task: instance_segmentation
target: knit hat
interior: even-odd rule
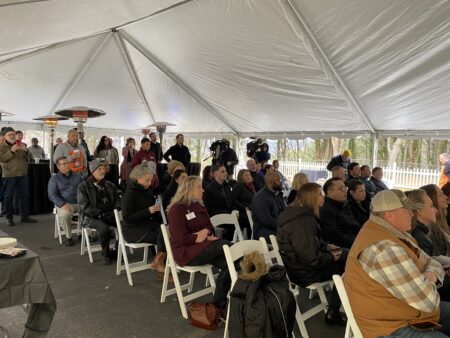
[[[101,162],[97,160],[92,160],[94,161],[89,162],[89,169],[91,173],[92,173],[101,166],[105,165]]]
[[[347,158],[350,157],[351,157],[352,153],[351,155],[351,151],[346,149],[346,151],[345,149],[342,153],[342,156]]]
[[[417,210],[423,208],[423,203],[415,203],[411,202],[406,195],[402,191],[395,189],[387,190],[387,189],[377,193],[372,200],[372,207],[371,211],[376,212],[380,212],[393,210],[397,209],[402,208],[413,210]]]

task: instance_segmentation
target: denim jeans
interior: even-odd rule
[[[19,203],[20,203],[21,218],[24,219],[28,218],[29,214],[29,203],[28,199],[29,197],[28,176],[20,176],[18,177],[3,177],[4,185],[4,200],[6,212],[6,216],[8,220],[13,220],[13,216],[14,212],[13,207],[13,201],[16,190],[17,191],[20,199]]]
[[[440,306],[440,317],[439,322],[442,326],[442,331],[418,331],[408,326],[400,329],[394,332],[387,336],[383,336],[378,338],[439,338],[448,337],[450,334],[450,302],[441,301]]]

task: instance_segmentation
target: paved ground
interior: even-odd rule
[[[79,242],[74,246],[69,248],[59,244],[53,237],[54,218],[50,215],[33,216],[39,220],[39,224],[18,224],[14,227],[7,227],[1,220],[0,228],[16,238],[39,255],[56,299],[58,308],[48,337],[121,337],[184,337],[188,338],[201,337],[223,337],[223,327],[213,332],[202,330],[191,326],[188,321],[182,318],[176,297],[170,297],[166,303],[160,304],[161,283],[155,280],[153,271],[145,271],[133,274],[134,286],[129,286],[125,275],[115,276],[115,265],[105,266],[99,262],[99,254],[94,254],[94,264],[90,264],[87,256],[79,256]],[[12,338],[21,337],[27,314],[19,307],[0,310],[0,325],[8,329]],[[327,327],[323,322],[323,315],[319,314],[306,322],[310,337],[344,337],[344,329],[339,327]],[[302,290],[300,297],[302,309],[306,309],[317,302],[317,298],[309,302],[306,290]]]

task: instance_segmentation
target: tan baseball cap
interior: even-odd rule
[[[417,210],[423,208],[423,203],[415,203],[411,202],[405,194],[400,190],[394,189],[389,190],[384,190],[379,192],[373,197],[372,202],[372,207],[371,211],[375,212],[379,212],[393,210],[397,209],[402,208],[413,210]]]

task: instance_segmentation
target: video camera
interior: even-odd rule
[[[267,143],[263,143],[263,140],[260,138],[254,139],[256,138],[252,138],[253,140],[247,143],[246,148],[246,153],[248,157],[253,158],[256,160],[257,153],[261,152],[266,153],[270,152],[269,151],[269,147]]]
[[[230,148],[230,142],[226,139],[220,139],[222,140],[217,140],[210,145],[209,149],[214,160],[218,160],[221,159],[222,154]]]

